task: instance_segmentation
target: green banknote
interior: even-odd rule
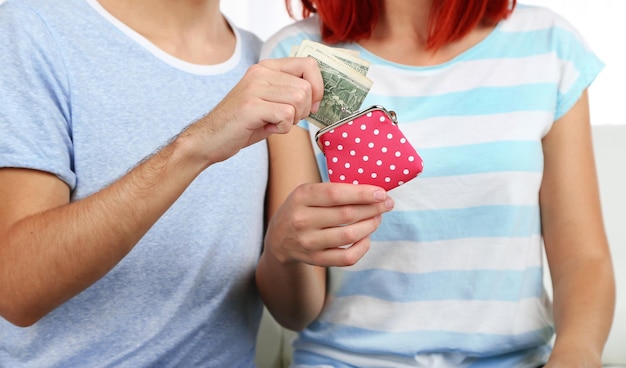
[[[372,81],[366,75],[371,63],[359,58],[357,51],[329,47],[307,40],[302,43],[298,48],[292,50],[292,55],[299,57],[312,57],[318,62],[324,82],[324,95],[318,111],[307,118],[308,121],[321,128],[329,125],[359,110],[372,85]]]

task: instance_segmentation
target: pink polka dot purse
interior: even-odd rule
[[[395,113],[380,106],[374,106],[353,114],[337,122],[319,130],[316,135],[317,144],[325,155],[328,169],[330,182],[377,185],[388,191],[417,177],[423,171],[423,161],[412,145],[408,142],[403,133],[399,129]]]

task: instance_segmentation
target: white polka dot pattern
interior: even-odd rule
[[[333,182],[338,182],[358,184],[373,184],[389,190],[401,185],[418,176],[423,171],[423,161],[414,148],[406,139],[398,127],[383,110],[374,109],[321,135],[319,139],[327,161],[329,178]]]

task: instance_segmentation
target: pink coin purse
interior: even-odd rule
[[[330,182],[377,185],[388,191],[417,177],[423,171],[423,161],[414,148],[399,129],[395,113],[380,106],[373,106],[347,117],[318,131],[315,137],[318,145],[326,157]]]

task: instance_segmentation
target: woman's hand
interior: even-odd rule
[[[552,354],[548,362],[543,368],[602,368],[601,356],[588,352],[583,349],[572,348],[567,351],[555,349]]]
[[[283,264],[299,262],[320,266],[348,266],[356,263],[369,250],[369,235],[377,229],[381,221],[381,214],[390,211],[395,204],[384,190],[375,186],[331,183],[301,184],[287,198],[270,221],[265,241],[266,251],[271,252],[276,259]]]

